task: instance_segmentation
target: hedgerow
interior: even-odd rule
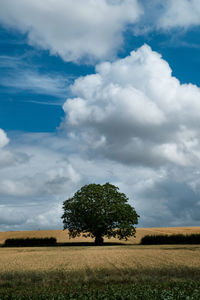
[[[52,237],[48,238],[16,238],[6,239],[3,245],[5,247],[26,247],[43,246],[55,246],[57,242],[56,238]]]
[[[188,235],[178,234],[169,235],[165,234],[167,235],[148,235],[144,236],[141,240],[141,244],[146,245],[165,244],[200,244],[200,234],[192,234]]]

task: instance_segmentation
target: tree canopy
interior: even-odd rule
[[[127,203],[128,199],[125,194],[119,192],[119,188],[109,183],[103,185],[97,184],[92,184],[86,185],[76,192],[73,197],[66,200],[63,204],[64,213],[62,217],[63,218],[64,228],[69,230],[69,236],[73,238],[82,234],[85,238],[89,236],[95,238],[95,244],[99,245],[103,244],[103,237],[105,236],[109,238],[113,237],[127,240],[128,237],[135,236],[136,231],[134,225],[138,223],[138,215],[133,207]]]

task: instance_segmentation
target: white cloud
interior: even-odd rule
[[[0,167],[3,168],[5,166],[9,165],[13,163],[15,159],[13,155],[8,149],[6,146],[9,144],[9,139],[6,133],[3,129],[0,128]]]
[[[200,4],[199,0],[168,0],[165,4],[165,8],[163,14],[159,15],[157,27],[165,29],[170,29],[176,27],[189,28],[187,27],[194,26],[199,26],[200,24]]]
[[[191,84],[183,85],[174,77],[168,63],[162,59],[160,54],[153,52],[149,46],[145,45],[124,59],[119,59],[112,63],[106,62],[97,66],[95,74],[78,78],[71,87],[72,97],[64,104],[67,132],[54,134],[31,133],[12,137],[9,144],[4,131],[0,131],[1,151],[8,151],[12,158],[12,163],[5,163],[4,168],[0,168],[0,211],[5,216],[0,219],[0,230],[51,228],[62,228],[62,222],[60,218],[62,214],[62,202],[69,197],[78,189],[85,184],[92,183],[104,183],[108,181],[118,186],[122,192],[126,193],[135,209],[141,216],[139,226],[163,226],[198,225],[200,216],[199,211],[200,185],[199,175],[200,165],[200,136],[199,132],[200,114],[200,89],[196,86]],[[9,224],[9,215],[13,216],[15,211],[19,216],[13,217]]]
[[[27,70],[23,70],[23,71],[18,72],[14,75],[8,76],[2,79],[1,84],[7,87],[11,87],[16,89],[19,90],[28,91],[32,92],[36,94],[50,95],[52,96],[63,97],[65,96],[68,90],[68,80],[64,78],[61,76],[56,75],[40,74],[38,72],[34,71]]]
[[[194,165],[200,156],[199,132],[200,114],[200,90],[197,86],[190,84],[181,85],[177,79],[171,75],[172,71],[166,61],[161,58],[160,54],[153,52],[149,46],[145,45],[136,51],[132,51],[130,56],[123,59],[119,59],[112,63],[102,63],[96,67],[96,74],[90,75],[77,79],[71,88],[74,98],[68,99],[63,106],[66,116],[67,126],[71,126],[74,136],[82,136],[83,143],[88,144],[89,149],[98,148],[100,153],[104,153],[105,157],[126,163],[156,166],[171,162],[183,166],[189,166]]]
[[[162,226],[199,225],[200,169],[200,88],[191,84],[180,84],[179,80],[172,76],[172,71],[166,61],[149,47],[145,45],[122,60],[117,58],[115,62],[105,62],[98,65],[95,74],[78,78],[71,87],[71,98],[66,101],[63,107],[66,115],[67,136],[48,134],[20,134],[10,140],[5,132],[0,128],[0,230],[10,230],[48,228],[62,228],[61,216],[62,212],[62,202],[69,197],[84,184],[112,182],[128,195],[137,212],[141,215],[140,226]],[[17,29],[28,35],[29,44],[49,50],[51,54],[59,55],[66,61],[77,62],[85,58],[90,62],[94,60],[114,59],[116,52],[123,44],[123,33],[127,25],[135,24],[134,32],[146,32],[154,28],[167,30],[176,27],[185,27],[199,25],[199,1],[173,0],[162,1],[158,0],[146,1],[146,12],[143,18],[144,23],[137,23],[142,12],[136,0],[75,0],[43,1],[21,0],[1,0],[0,21],[3,25]],[[9,77],[2,78],[1,84],[5,86],[37,93],[62,97],[67,93],[66,80],[58,75],[41,74],[34,68],[30,71],[29,67],[21,65],[20,59],[5,56],[0,58],[0,67],[10,69]],[[151,6],[153,13],[149,19],[147,15]]]
[[[1,128],[0,130],[0,148],[2,148],[6,146],[9,142],[9,140],[5,132],[5,130],[4,132]]]
[[[0,169],[0,230],[17,230],[42,229],[51,229],[62,228],[62,204],[64,200],[72,196],[75,191],[85,184],[92,183],[104,183],[109,181],[119,187],[121,192],[126,193],[130,200],[130,202],[141,216],[139,224],[141,226],[198,225],[198,213],[197,209],[200,195],[199,164],[191,168],[181,166],[177,167],[173,164],[169,166],[155,167],[141,166],[143,162],[136,165],[123,164],[117,161],[114,162],[108,158],[100,157],[96,154],[88,155],[86,150],[81,151],[81,146],[80,141],[73,138],[59,137],[52,134],[45,134],[34,133],[30,134],[22,134],[17,138],[11,139],[10,149],[16,157],[16,151],[30,157],[22,163],[16,163]]]
[[[61,0],[55,1],[47,0],[43,3],[39,0],[14,0],[4,0],[1,1],[0,22],[5,25],[20,30],[24,33],[28,33],[28,38],[29,44],[45,49],[50,50],[51,54],[58,54],[66,61],[78,61],[84,57],[88,57],[88,60],[95,59],[100,59],[112,57],[122,44],[123,40],[122,34],[128,24],[136,22],[141,13],[141,9],[136,0],[123,0],[119,1],[101,0]]]
[[[72,184],[76,185],[80,181],[80,177],[62,153],[51,150],[48,146],[44,147],[23,144],[22,146],[18,145],[15,145],[15,150],[11,149],[13,154],[22,153],[28,156],[28,159],[22,163],[14,164],[10,167],[0,171],[0,175],[2,179],[0,185],[0,193],[4,195],[28,197],[30,196],[51,195],[63,194],[70,186]],[[38,137],[37,142],[41,139]]]
[[[62,148],[68,149],[68,143],[65,138],[59,138],[49,134],[21,134],[18,137],[16,136],[11,140],[8,152],[12,155],[12,163],[8,162],[4,164],[4,168],[0,168],[0,212],[4,213],[4,217],[0,217],[0,230],[12,230],[40,228],[62,228],[61,216],[62,212],[62,202],[74,192],[77,188],[81,186],[82,177],[67,157],[67,153],[63,152]],[[21,156],[27,158],[20,161]],[[13,216],[16,211],[17,216]]]
[[[0,56],[0,67],[3,71],[3,75],[1,79],[1,86],[8,87],[11,93],[18,91],[24,91],[33,93],[38,94],[49,95],[64,98],[68,92],[68,88],[70,77],[66,78],[63,76],[56,73],[42,73],[37,70],[37,66],[28,64],[23,60],[23,57],[5,56]]]
[[[185,31],[194,27],[200,25],[200,4],[199,0],[145,0],[141,0],[140,5],[142,6],[143,12],[140,18],[136,23],[132,25],[134,35],[143,35],[147,37],[149,32],[156,31],[168,33],[170,37],[175,37],[173,40],[173,46],[175,42],[177,43],[177,33],[179,32],[182,36]],[[187,46],[187,42],[181,41],[181,46]],[[199,46],[194,44],[194,48]],[[190,42],[190,48],[192,45],[190,40]],[[180,40],[180,35],[178,37]]]

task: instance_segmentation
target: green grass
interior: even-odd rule
[[[183,268],[143,269],[139,271],[131,269],[111,271],[107,269],[95,270],[87,269],[89,270],[69,272],[60,271],[36,272],[8,272],[0,273],[0,300],[13,299],[17,300],[26,299],[55,299],[59,300],[64,299],[105,299],[110,300],[114,299],[118,300],[123,299],[160,300],[158,299],[169,300],[171,299],[200,300],[200,270],[197,268]]]

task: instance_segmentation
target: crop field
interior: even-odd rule
[[[0,244],[3,244],[6,239],[11,238],[35,238],[54,237],[56,238],[58,243],[77,242],[93,242],[93,238],[89,238],[79,237],[74,239],[70,239],[66,230],[38,230],[36,231],[18,231],[0,232]],[[123,240],[122,243],[129,244],[139,244],[142,237],[146,235],[167,234],[185,234],[200,233],[200,227],[163,227],[159,228],[138,228],[136,234],[136,238],[132,237],[127,242]],[[105,239],[105,242],[119,242],[119,240],[111,238],[112,239]]]
[[[141,237],[147,234],[194,233],[200,233],[200,227],[191,227],[189,228],[163,228],[137,229],[137,239],[131,239],[123,244],[109,244],[105,246],[87,246],[79,244],[75,246],[40,247],[8,248],[0,247],[0,299],[5,299],[5,293],[9,294],[11,291],[20,294],[22,290],[26,291],[33,287],[32,292],[39,288],[49,292],[55,292],[70,293],[75,296],[69,299],[79,299],[77,295],[77,288],[82,292],[85,288],[87,293],[95,293],[102,289],[101,296],[108,288],[105,300],[109,293],[113,294],[118,293],[121,295],[127,290],[119,291],[120,288],[127,287],[128,290],[141,288],[140,295],[144,292],[141,285],[151,290],[150,287],[156,291],[160,291],[158,285],[162,285],[160,292],[173,290],[174,286],[169,285],[176,284],[176,292],[179,286],[181,291],[184,291],[182,284],[185,284],[187,293],[191,289],[190,296],[195,290],[198,296],[190,299],[200,299],[200,245],[139,245]],[[56,237],[59,243],[75,242],[68,239],[67,231],[54,230],[55,231],[13,232],[0,233],[0,240],[2,244],[6,238],[27,237]],[[74,240],[78,243],[93,240],[82,238],[78,238]],[[131,296],[124,298],[115,297],[117,299],[143,299]],[[94,298],[79,298],[82,299],[105,299],[95,294]],[[187,299],[185,298],[172,298],[168,297],[167,299]],[[146,299],[156,299],[154,296],[150,297]],[[110,292],[110,288],[114,288],[113,293]],[[3,292],[3,298],[1,298],[1,289]],[[110,242],[117,242],[113,238]],[[27,299],[26,298],[15,298],[17,299]],[[110,294],[109,299],[113,299]],[[69,298],[58,298],[59,299],[67,299]]]
[[[60,270],[64,272],[77,271],[94,274],[95,271],[103,270],[107,269],[111,273],[117,271],[125,274],[128,269],[139,271],[143,270],[146,268],[153,269],[162,268],[200,268],[200,245],[168,245],[154,246],[124,245],[126,246],[84,247],[41,247],[9,248],[0,248],[0,260],[1,272],[5,272],[9,271],[13,272],[18,271],[55,271]]]

